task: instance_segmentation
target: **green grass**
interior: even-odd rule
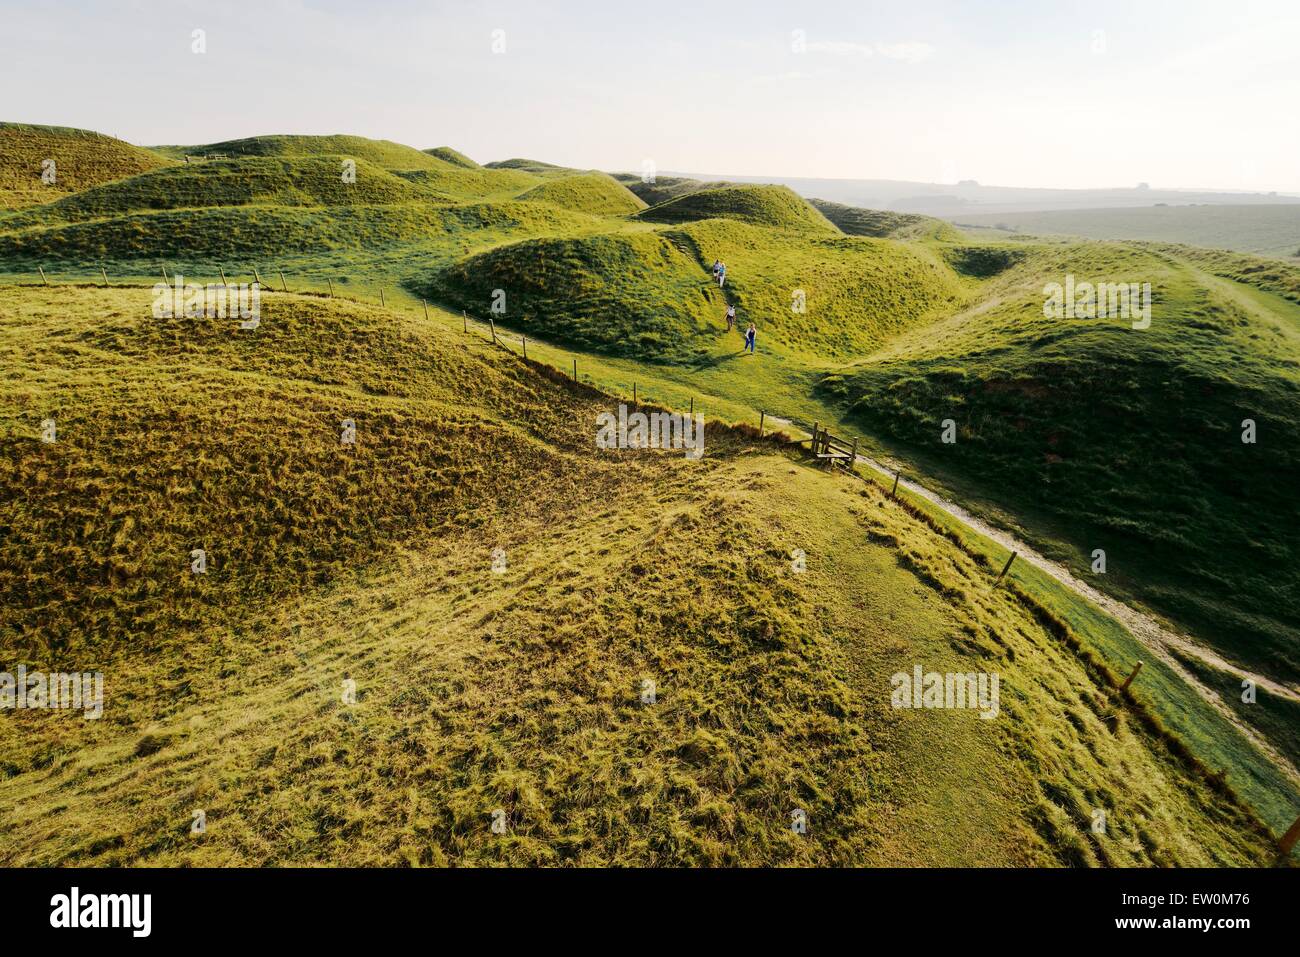
[[[213,155],[273,157],[315,155],[339,156],[362,160],[389,170],[454,169],[460,165],[408,146],[385,140],[375,140],[357,136],[337,134],[321,136],[299,135],[270,135],[245,138],[203,145],[154,147],[157,152],[180,160],[187,156]]]
[[[490,315],[496,289],[503,290],[505,313],[493,317],[527,334],[611,354],[661,362],[684,362],[703,357],[716,336],[725,307],[721,296],[692,258],[655,232],[630,232],[574,238],[534,239],[495,248],[458,262],[427,283],[415,287],[423,296],[460,307],[479,317]]]
[[[838,229],[818,211],[787,187],[771,185],[737,185],[726,187],[694,191],[652,206],[638,214],[641,219],[656,222],[675,224],[715,218],[735,220],[752,225],[791,230],[809,234],[839,233]]]
[[[0,383],[0,521],[17,533],[0,542],[6,649],[32,666],[104,669],[108,698],[102,722],[31,711],[8,715],[20,732],[0,739],[0,861],[9,865],[561,864],[692,865],[992,864],[1011,865],[1249,865],[1269,862],[1271,838],[1263,824],[1134,700],[1121,700],[1081,634],[1060,627],[1015,589],[990,590],[991,562],[939,524],[856,480],[810,470],[776,444],[713,422],[702,463],[669,453],[599,452],[592,441],[594,417],[611,399],[453,329],[457,318],[268,293],[261,326],[248,336],[221,320],[152,318],[147,288],[9,288],[0,303],[0,347],[13,374]],[[1000,717],[891,709],[889,675],[916,662],[938,670],[998,670],[1003,680]],[[196,540],[210,551],[210,573],[192,576],[185,567]],[[336,431],[343,417],[357,420],[358,445],[342,449]],[[54,446],[38,441],[40,418],[55,414],[61,427]],[[207,812],[205,836],[188,835],[193,809]],[[809,834],[790,831],[792,809],[807,811]],[[357,704],[339,702],[343,679],[357,681]],[[1096,807],[1108,811],[1107,835],[1089,830]],[[644,679],[656,681],[657,704],[639,703]],[[504,575],[490,571],[493,547],[509,556]],[[791,570],[793,547],[807,551],[807,572]],[[494,809],[505,812],[506,835],[489,829]]]
[[[960,232],[948,223],[935,218],[921,215],[859,208],[821,199],[810,199],[809,203],[846,234],[879,238],[937,239],[956,242],[962,238]]]
[[[467,169],[482,169],[479,164],[464,154],[450,147],[444,146],[422,151],[452,165]]]
[[[967,597],[1000,556],[942,519],[885,523],[886,507],[730,432],[729,462],[702,480],[659,465],[624,484],[586,457],[594,399],[461,336],[459,308],[487,316],[495,288],[507,292],[500,330],[528,335],[528,355],[608,391],[757,425],[759,410],[860,437],[863,450],[898,457],[911,474],[1030,541],[1105,591],[1147,606],[1243,666],[1293,679],[1299,632],[1292,495],[1299,423],[1300,270],[1282,261],[1170,244],[980,242],[882,212],[831,209],[848,230],[889,230],[888,239],[843,234],[788,190],[623,176],[626,186],[669,216],[574,209],[615,185],[606,176],[522,160],[475,167],[379,141],[289,137],[242,140],[235,159],[124,173],[113,182],[0,218],[0,269],[10,280],[100,283],[99,267],[138,289],[15,289],[6,306],[10,463],[8,501],[45,503],[22,517],[4,568],[27,645],[7,632],[3,644],[34,656],[104,654],[142,687],[203,686],[201,715],[152,692],[128,699],[123,738],[95,730],[84,763],[65,725],[32,719],[33,744],[7,752],[27,804],[51,811],[100,769],[117,781],[110,811],[77,797],[72,837],[18,860],[280,862],[343,859],[319,843],[343,817],[381,838],[369,861],[1212,863],[1256,858],[1239,843],[1253,826],[1200,819],[1220,793],[1216,773],[1276,830],[1294,819],[1294,788],[1173,672],[1149,661],[1135,700],[1150,712],[1112,752],[1096,742],[1086,713],[1141,650],[1123,628],[1041,576],[1014,569],[1016,608]],[[617,816],[603,782],[585,805],[564,781],[626,775],[642,738],[630,731],[597,748],[582,732],[624,720],[618,709],[530,707],[528,721],[490,697],[526,687],[516,674],[469,700],[466,670],[496,621],[506,655],[532,647],[537,620],[574,624],[573,656],[528,661],[544,677],[584,667],[605,633],[619,651],[592,673],[625,687],[609,669],[646,644],[618,603],[629,582],[591,587],[593,553],[623,571],[653,555],[650,587],[677,601],[678,583],[708,576],[718,539],[660,546],[641,508],[720,526],[747,570],[788,551],[787,533],[816,538],[829,563],[780,592],[710,589],[704,602],[715,628],[784,601],[823,683],[799,685],[805,701],[872,700],[893,642],[916,641],[916,655],[973,654],[965,628],[1015,635],[1016,682],[1072,706],[1020,705],[1011,738],[871,712],[842,719],[834,734],[867,734],[873,754],[799,761],[782,735],[790,714],[726,723],[725,752],[747,763],[766,753],[857,822],[865,805],[875,828],[808,849],[764,830],[782,800],[695,778],[686,805],[667,758],[645,770],[653,826]],[[459,757],[420,739],[452,783],[369,810],[313,797],[313,789],[368,779],[365,766],[315,764],[327,716],[264,695],[225,703],[233,676],[193,665],[191,647],[217,646],[265,677],[337,660],[346,645],[406,674],[413,643],[403,624],[354,644],[372,620],[404,621],[408,613],[446,637],[437,658],[474,728],[496,726],[510,758],[562,745],[564,764],[511,766],[553,812],[504,850],[468,836],[471,818],[446,811],[501,792],[463,772],[488,739],[461,734]],[[365,302],[272,296],[274,355],[193,323],[147,321],[138,313],[163,265],[193,280],[252,277]],[[121,825],[145,757],[152,786],[227,790],[241,828],[236,843],[201,852]],[[440,577],[445,566],[485,551],[484,534],[524,543],[565,536],[529,568],[549,575],[537,619],[515,620],[530,592],[463,594]],[[1151,330],[1103,320],[1044,320],[1042,284],[1078,279],[1151,281],[1156,299]],[[167,590],[158,557],[192,513],[238,537],[239,585],[211,577],[211,596]],[[387,437],[382,472],[334,472],[326,451],[298,439],[358,396]],[[1074,831],[1079,810],[1094,792],[1130,809],[1197,807],[1184,826],[1158,815],[1116,851]],[[695,657],[702,630],[666,617],[651,640],[691,650],[681,669],[712,689],[691,720],[734,703],[742,683],[717,656]],[[189,747],[181,718],[230,723],[247,715],[241,746],[217,763],[134,753],[145,734]],[[283,785],[293,841],[251,810],[272,730],[302,722]],[[95,438],[94,454],[75,461],[26,457],[43,404]],[[479,454],[481,422],[493,423],[489,455],[512,504],[491,497],[485,476],[454,471]],[[142,465],[107,424],[120,410],[133,431],[156,425]],[[760,330],[756,357],[722,323],[725,301]],[[466,488],[455,507],[387,472]],[[1300,717],[1283,709],[1260,731],[1276,742],[1293,742]],[[576,840],[557,820],[609,819],[600,839]],[[320,644],[290,643],[293,611],[320,624]],[[212,460],[199,447],[227,420],[258,454],[226,437]],[[368,490],[379,497],[370,518],[328,516]],[[144,477],[142,500],[105,498],[118,476]],[[1136,762],[1142,769],[1132,804],[1108,769]],[[412,734],[395,711],[371,729],[383,742]],[[574,418],[558,430],[534,420],[540,404]],[[1261,441],[1241,446],[1239,421],[1255,417]],[[939,445],[939,421],[960,424],[957,446]],[[1092,548],[1107,548],[1108,575],[1090,574]],[[240,500],[230,482],[255,487],[266,508]],[[337,165],[357,159],[355,190],[340,183]],[[725,290],[708,279],[713,258],[728,262]],[[181,475],[171,461],[203,462],[201,480]],[[746,658],[740,670],[786,667],[766,658]],[[385,830],[380,814],[407,821],[412,833]],[[41,498],[49,481],[69,483],[57,500]]]
[[[1239,662],[1291,680],[1300,675],[1300,578],[1293,532],[1300,524],[1295,498],[1280,493],[1300,467],[1300,311],[1276,297],[1264,303],[1173,261],[1123,246],[1045,247],[996,282],[984,305],[930,328],[905,335],[860,364],[827,377],[821,386],[875,435],[888,437],[963,494],[985,499],[1070,545],[1062,553],[1078,574],[1138,596]],[[1150,280],[1156,297],[1150,329],[1134,330],[1127,319],[1044,319],[1042,284],[1070,270],[1083,277]],[[1092,549],[1106,549],[1109,567],[1105,579],[1090,572]],[[1241,421],[1254,418],[1261,435],[1256,445],[1241,443]],[[941,444],[941,421],[950,417],[959,428],[956,444]]]
[[[170,161],[159,154],[98,133],[70,128],[0,122],[0,210],[46,203],[100,184],[131,176],[167,165]],[[54,160],[55,181],[51,185],[41,181],[46,160]]]
[[[549,179],[521,195],[519,199],[550,203],[561,207],[595,215],[607,215],[618,216],[631,214],[645,208],[646,204],[614,179],[603,173],[595,172],[581,175]]]

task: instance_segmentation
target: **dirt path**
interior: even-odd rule
[[[1172,654],[1171,648],[1241,678],[1254,681],[1257,687],[1279,697],[1300,703],[1300,691],[1292,687],[1249,672],[1224,660],[1212,651],[1185,636],[1174,633],[1150,616],[1101,592],[1072,574],[1064,565],[1047,558],[1010,534],[989,524],[951,501],[907,479],[900,479],[898,484],[913,494],[928,501],[984,536],[1017,553],[1017,558],[1034,566],[1064,586],[1090,601],[1127,628],[1140,643],[1181,678],[1258,749],[1271,758],[1295,784],[1300,785],[1300,771],[1270,743],[1237,716],[1217,694],[1206,686]],[[891,478],[896,470],[860,454],[858,461]]]

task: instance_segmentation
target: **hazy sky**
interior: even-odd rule
[[[0,0],[0,119],[91,128],[143,144],[202,143],[262,133],[353,133],[426,147],[449,144],[482,161],[522,156],[583,167],[638,171],[651,158],[659,168],[733,174],[908,179],[937,183],[969,178],[996,185],[1206,187],[1300,191],[1300,2],[968,0],[859,0],[638,2],[443,2],[299,0],[61,3]],[[205,30],[206,53],[191,52],[195,29]]]

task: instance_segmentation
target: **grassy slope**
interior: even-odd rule
[[[654,232],[626,232],[577,238],[536,239],[504,246],[468,258],[440,274],[427,288],[429,298],[454,304],[482,317],[489,314],[495,289],[506,292],[504,321],[521,331],[618,355],[635,356],[661,361],[686,361],[699,356],[714,334],[725,307],[720,296],[696,263],[668,240]]]
[[[879,238],[930,238],[950,241],[960,239],[961,235],[952,225],[934,218],[920,215],[859,208],[821,199],[810,199],[809,203],[846,234]]]
[[[479,164],[464,154],[450,147],[443,146],[422,151],[452,165],[467,169],[482,169]]]
[[[646,204],[623,186],[606,174],[597,172],[547,180],[522,194],[519,199],[550,203],[564,208],[597,215],[627,215],[645,208]]]
[[[301,135],[265,135],[196,146],[162,146],[154,148],[160,153],[180,159],[187,155],[266,156],[321,155],[348,157],[368,162],[390,170],[453,169],[458,165],[408,146],[385,140],[375,140],[357,136],[340,134],[319,136]]]
[[[637,215],[644,220],[674,224],[714,218],[730,219],[753,225],[786,229],[810,233],[839,233],[838,229],[804,200],[787,187],[770,185],[737,185],[691,192],[650,207]]]
[[[3,383],[4,524],[20,534],[4,541],[5,650],[33,665],[105,669],[109,704],[100,723],[33,711],[8,715],[21,733],[0,738],[0,860],[7,864],[569,863],[1248,864],[1269,859],[1262,826],[1177,751],[1137,705],[1118,703],[1105,672],[1074,646],[1079,639],[1015,590],[989,591],[990,561],[921,512],[888,503],[878,489],[803,468],[771,446],[714,426],[703,463],[655,453],[598,453],[591,445],[594,416],[609,400],[538,372],[478,339],[372,307],[268,294],[261,328],[247,336],[216,320],[153,320],[145,289],[15,289],[0,301],[0,345],[14,374]],[[990,723],[961,712],[892,711],[887,676],[911,664],[1003,673],[1002,717]],[[188,575],[185,556],[197,540],[213,555],[207,577]],[[51,447],[35,439],[41,416],[58,414],[61,440]],[[358,447],[340,449],[336,426],[346,416],[358,421]],[[489,551],[499,545],[510,558],[505,575],[491,573]],[[793,807],[808,811],[809,836],[789,831]],[[644,677],[658,682],[658,704],[637,703]],[[1110,814],[1105,837],[1088,830],[1094,806]],[[206,836],[187,834],[196,808],[208,813]],[[358,683],[357,705],[339,703],[344,677]],[[790,570],[791,547],[807,550],[808,572]],[[509,834],[490,833],[493,809],[506,811]]]
[[[0,218],[0,229],[13,230],[40,225],[53,225],[103,218],[139,211],[260,204],[288,206],[397,204],[439,198],[424,189],[362,159],[355,162],[355,182],[344,182],[340,157],[294,157],[253,157],[170,167],[84,190],[53,203]]]
[[[1089,577],[1092,548],[1107,550],[1109,582],[1141,596],[1240,662],[1293,680],[1300,675],[1300,579],[1293,531],[1300,523],[1294,498],[1279,494],[1300,468],[1300,310],[1273,296],[1262,302],[1179,262],[1131,247],[1090,245],[1040,248],[1029,260],[992,281],[979,306],[942,323],[896,340],[853,369],[828,377],[823,388],[846,401],[868,429],[902,443],[928,467],[1022,516],[1045,523],[1074,548],[1066,554],[1077,572]],[[1151,329],[1133,330],[1127,320],[1045,319],[1042,284],[1069,271],[1084,277],[1150,280],[1156,298]],[[961,431],[956,445],[940,444],[940,421],[952,417]],[[1262,436],[1255,446],[1240,441],[1242,418],[1255,418]]]
[[[1154,206],[1130,208],[1065,210],[958,216],[959,222],[985,226],[1006,226],[1021,232],[1044,235],[1054,234],[1108,240],[1126,239],[1170,242],[1226,249],[1268,256],[1300,256],[1300,204],[1248,205]]]
[[[156,153],[95,132],[68,128],[9,123],[0,123],[0,210],[46,203],[77,191],[158,168],[170,161]],[[55,161],[55,183],[42,183],[43,162],[48,159]]]

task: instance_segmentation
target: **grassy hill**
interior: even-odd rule
[[[651,231],[572,238],[534,239],[499,247],[457,262],[428,285],[417,287],[432,300],[447,302],[481,317],[489,314],[495,289],[505,291],[506,314],[495,318],[527,333],[616,355],[637,356],[653,361],[688,361],[697,357],[717,335],[726,305],[700,266],[665,238]]]
[[[313,155],[341,156],[365,161],[390,170],[439,169],[459,168],[458,165],[408,146],[385,140],[375,140],[357,136],[339,135],[263,135],[203,145],[155,147],[156,151],[179,160],[187,155],[264,156],[271,157]]]
[[[566,864],[591,865],[1065,864],[1248,865],[1270,860],[1268,830],[1115,681],[1083,636],[1018,587],[989,590],[993,564],[980,548],[918,509],[855,480],[814,471],[775,444],[712,422],[701,463],[670,453],[596,450],[592,424],[611,399],[417,315],[319,298],[267,294],[260,328],[244,334],[223,321],[152,318],[148,288],[11,288],[0,300],[0,349],[12,374],[0,382],[0,505],[4,644],[20,662],[105,671],[107,704],[100,722],[26,710],[6,716],[19,732],[0,738],[0,862],[9,865]],[[938,670],[998,670],[1004,679],[999,718],[985,722],[971,712],[893,710],[889,675],[918,661]],[[193,547],[209,552],[207,575],[187,571]],[[38,440],[42,417],[59,419],[57,443]],[[339,444],[342,419],[357,422],[356,446]],[[188,833],[195,809],[207,813],[206,834]],[[791,548],[807,551],[807,572],[792,569]],[[807,813],[807,834],[790,829],[794,809]],[[1107,811],[1106,834],[1092,831],[1095,808]],[[340,700],[344,680],[356,682],[356,704]],[[500,575],[491,570],[494,547],[509,559]],[[645,680],[657,683],[654,704],[641,703]]]
[[[939,310],[954,306],[964,297],[964,286],[951,268],[927,250],[898,243],[834,235],[809,237],[716,219],[684,226],[680,231],[705,271],[716,257],[728,265],[727,300],[735,303],[740,322],[755,321],[766,343],[771,337],[794,352],[847,361],[873,349],[891,336],[935,316]]]
[[[627,215],[646,208],[646,204],[622,185],[604,173],[595,172],[580,175],[549,179],[522,194],[519,199],[550,203],[564,208],[597,215]]]
[[[495,161],[483,164],[485,168],[492,169],[521,171],[544,177],[576,175],[583,171],[540,161],[522,158],[512,158],[507,160]]]
[[[731,219],[753,225],[815,233],[839,233],[838,229],[804,200],[785,186],[738,185],[691,192],[650,207],[639,214],[640,218],[651,221],[675,224],[713,218]]]
[[[1300,677],[1300,557],[1292,530],[1300,526],[1300,510],[1292,496],[1277,494],[1300,469],[1300,308],[1282,298],[1221,281],[1182,260],[1122,245],[1042,246],[989,283],[978,305],[939,323],[904,334],[856,366],[825,378],[826,392],[850,403],[853,415],[876,434],[890,437],[967,495],[975,492],[1025,521],[1036,521],[1073,547],[1063,551],[1079,575],[1136,594],[1238,662],[1293,681]],[[1134,330],[1129,319],[1045,319],[1043,284],[1066,275],[1149,280],[1155,293],[1150,329]],[[1089,570],[1093,548],[1105,549],[1109,565],[1104,579]],[[956,444],[941,445],[941,421],[951,417],[958,427]],[[1260,440],[1242,444],[1242,420],[1256,421]]]
[[[364,160],[355,161],[355,182],[344,182],[341,157],[252,157],[169,167],[84,190],[47,205],[0,218],[0,229],[13,230],[35,225],[51,225],[111,217],[133,212],[224,206],[266,205],[289,206],[399,204],[435,198],[430,192]]]
[[[1019,212],[956,216],[957,223],[1035,235],[1061,235],[1108,240],[1123,239],[1166,242],[1218,248],[1267,256],[1300,257],[1300,203],[1268,205],[1255,203],[1250,205],[1154,205],[1141,207]]]
[[[592,219],[540,203],[494,202],[451,206],[431,203],[315,207],[247,206],[132,213],[113,218],[48,228],[31,228],[0,233],[0,256],[17,265],[26,264],[33,273],[36,265],[71,266],[97,272],[100,263],[149,262],[146,272],[153,273],[158,259],[215,267],[237,260],[268,263],[282,262],[288,257],[328,257],[339,252],[404,248],[427,266],[429,250],[447,258],[459,250],[536,232],[583,231]],[[335,273],[351,270],[335,261]]]
[[[918,239],[929,238],[960,242],[961,233],[945,221],[921,215],[866,209],[814,198],[807,201],[846,234],[879,238]]]
[[[444,146],[422,151],[451,165],[467,169],[482,169],[479,164],[462,153],[450,147]]]
[[[104,183],[132,176],[167,165],[170,161],[156,153],[98,133],[71,128],[0,122],[0,210],[50,202],[72,193]],[[42,182],[43,164],[47,160],[54,160],[54,184]]]
[[[653,183],[647,183],[641,174],[625,173],[616,173],[613,177],[649,205],[657,205],[672,199],[702,190],[740,185],[723,181],[706,182],[689,178],[657,176]]]

